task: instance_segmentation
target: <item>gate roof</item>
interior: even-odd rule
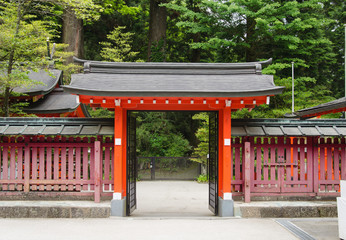
[[[262,66],[271,63],[271,59],[262,62],[240,63],[121,63],[90,61],[76,59],[84,64],[84,74],[73,74],[70,85],[63,86],[66,92],[75,94],[93,96],[134,97],[239,97],[251,97],[273,95],[280,94],[284,87],[275,86],[272,75],[262,75]]]
[[[80,118],[0,118],[0,135],[114,135],[114,119]],[[346,120],[335,119],[321,120],[304,120],[270,119],[232,119],[232,136],[298,136],[302,137],[307,136],[337,136],[341,137],[346,136]]]

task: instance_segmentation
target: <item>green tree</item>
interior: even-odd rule
[[[243,1],[239,0],[224,1],[220,0],[202,0],[197,3],[195,8],[189,8],[187,2],[171,1],[165,5],[169,10],[181,13],[176,25],[182,28],[188,33],[201,35],[199,41],[191,41],[189,46],[193,49],[198,49],[202,50],[201,61],[216,62],[233,62],[256,61],[273,57],[275,62],[266,69],[263,73],[274,74],[277,85],[283,85],[288,87],[282,95],[273,97],[269,108],[265,108],[267,113],[271,116],[282,117],[285,109],[289,110],[291,105],[290,90],[291,62],[295,62],[297,110],[333,99],[332,86],[333,80],[331,80],[333,76],[329,70],[336,64],[336,54],[332,42],[329,38],[326,29],[328,29],[333,21],[326,14],[326,4],[330,2],[326,0],[319,1],[313,0],[298,1],[260,0]],[[250,117],[256,115],[256,110],[246,115]]]
[[[138,52],[133,52],[132,49],[132,37],[135,33],[125,32],[123,31],[127,28],[126,27],[120,26],[119,27],[115,27],[113,31],[109,34],[107,36],[108,41],[106,42],[100,42],[100,43],[102,47],[100,55],[101,55],[103,59],[107,61],[119,62],[128,61],[126,62],[131,62],[135,60],[137,55],[138,55]]]
[[[191,154],[195,157],[196,156],[198,157],[190,160],[196,161],[202,164],[202,175],[206,175],[207,163],[207,156],[209,153],[209,116],[207,112],[200,112],[202,113],[195,114],[193,117],[194,120],[199,120],[200,124],[200,126],[196,132],[196,136],[199,141],[198,145],[193,150],[193,154]]]
[[[35,16],[31,15],[25,13],[26,8],[30,7],[28,1],[18,0],[19,1],[3,2],[0,7],[0,64],[0,92],[2,96],[2,102],[1,115],[8,117],[10,114],[10,97],[13,93],[13,89],[18,86],[25,87],[30,87],[38,83],[38,82],[28,77],[29,71],[36,71],[40,68],[47,68],[49,62],[44,53],[45,51],[46,40],[50,35],[46,26],[47,23],[39,20],[35,20]]]
[[[191,149],[189,142],[176,127],[173,121],[170,120],[166,115],[170,113],[162,112],[139,112],[138,114],[137,121],[138,125],[137,130],[137,151],[139,156],[151,157],[158,156],[181,157],[187,155]]]

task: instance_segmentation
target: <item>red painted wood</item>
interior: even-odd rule
[[[9,148],[5,146],[3,147],[2,156],[2,171],[3,171],[2,175],[2,179],[7,180],[8,178],[8,156]],[[2,185],[2,189],[6,191],[7,189],[8,191],[8,186],[9,185],[6,184]]]
[[[16,171],[16,147],[14,146],[12,146],[10,152],[10,174],[9,179],[14,180],[16,179],[16,175],[15,177]],[[15,186],[14,184],[10,184],[9,186],[9,190],[11,191],[15,190]],[[14,139],[15,138],[11,138],[13,141],[10,142],[14,142]]]
[[[271,165],[270,168],[270,184],[271,184],[270,188],[274,190],[272,191],[279,191],[279,187],[280,188],[278,179],[277,174],[277,170],[275,165]],[[271,145],[270,152],[270,163],[276,163],[277,158],[275,148],[276,143],[274,138],[271,138],[269,144]],[[267,187],[269,187],[268,185]]]
[[[89,180],[89,154],[88,152],[89,148],[85,147],[83,147],[83,180]],[[83,190],[88,190],[88,185],[83,184]],[[88,142],[88,138],[84,137],[83,140],[84,144],[86,142]]]
[[[268,164],[267,166],[269,157],[268,147],[269,143],[268,145],[268,138],[264,138],[263,141],[263,165],[264,163],[263,168],[263,180],[267,181],[269,176],[268,171],[269,171]]]
[[[17,150],[18,153],[17,158],[17,179],[19,180],[23,180],[23,147],[18,147]],[[17,189],[18,191],[22,191],[23,189],[23,184],[17,184]],[[21,138],[18,140],[20,141],[23,139]]]
[[[333,180],[340,180],[340,171],[339,173],[340,160],[339,155],[340,157],[339,147],[337,147],[339,138],[338,140],[336,137],[333,144],[334,146],[333,167],[334,165],[333,174]],[[340,184],[338,184],[334,185],[334,191],[339,191]]]
[[[24,157],[24,192],[29,192],[30,190],[29,179],[30,181],[30,149],[27,145],[25,148]],[[27,142],[30,140],[27,138],[25,138],[25,142]]]
[[[46,174],[45,165],[46,161],[45,156],[45,149],[44,147],[40,147],[38,151],[39,151],[39,164],[38,168],[39,170],[39,179],[41,180],[45,179],[45,172]],[[39,189],[41,191],[45,190],[45,186],[40,184]],[[42,137],[41,136],[39,141],[42,143],[46,140]]]
[[[75,162],[76,168],[75,179],[79,181],[81,180],[81,148],[82,147],[76,147],[75,150]],[[80,191],[81,189],[81,185],[79,184],[75,185],[76,191]],[[78,143],[78,145],[76,146],[79,146],[79,143],[81,143],[81,138],[79,137],[76,138],[76,143]]]
[[[97,204],[98,203],[100,202],[101,192],[101,158],[101,145],[100,141],[95,141],[94,146],[94,166],[95,174],[94,178],[95,184],[94,182],[95,187],[94,200]]]
[[[245,203],[249,203],[251,199],[250,190],[250,184],[251,178],[250,169],[251,171],[250,164],[251,159],[250,154],[251,149],[250,146],[250,142],[246,142],[244,143],[245,153],[244,163],[245,167],[245,179],[244,187],[245,185],[244,194]]]
[[[327,149],[327,178],[328,180],[332,180],[333,176],[331,175],[333,175],[332,168],[332,161],[333,161],[332,157],[332,153],[331,138],[329,138],[327,139],[327,143],[329,146]],[[330,191],[332,190],[332,185],[328,184],[327,186],[327,190]]]
[[[240,180],[241,178],[241,170],[240,166],[241,162],[241,157],[240,151],[241,153],[241,147],[236,146],[234,147],[235,157],[235,162],[234,160],[235,166],[235,180]],[[235,185],[235,191],[240,191],[240,185]],[[235,140],[235,144],[239,144],[240,142],[240,138],[236,138]]]
[[[69,180],[73,180],[74,179],[75,171],[74,167],[75,163],[74,158],[74,152],[75,150],[72,145],[68,150],[68,178]],[[72,184],[69,184],[68,187],[68,191],[73,191],[74,187]],[[69,139],[70,144],[71,142],[72,144],[74,140],[71,136]]]
[[[313,177],[313,192],[317,193],[318,191],[319,193],[319,182],[320,174],[319,170],[320,162],[320,158],[319,156],[320,152],[319,152],[321,148],[318,147],[319,141],[318,137],[314,137],[316,138],[313,138],[313,153],[312,160],[314,168]]]
[[[53,172],[54,174],[53,179],[55,180],[59,180],[60,178],[61,171],[60,166],[61,168],[60,161],[60,149],[59,147],[55,147],[54,150],[54,164]],[[59,185],[55,184],[57,185],[54,185],[54,191],[58,191],[59,189]]]
[[[114,192],[114,149],[113,144],[112,144],[111,151],[111,158],[110,162],[111,170],[111,177],[112,189]],[[111,141],[112,142],[110,143],[114,143],[114,137]]]
[[[319,168],[320,174],[319,180],[322,181],[326,179],[325,175],[326,169],[326,163],[327,155],[326,157],[327,149],[325,147],[321,147],[320,150],[320,164]],[[321,191],[325,191],[325,185],[323,185],[319,184],[319,190]],[[323,139],[320,139],[320,143],[324,144],[325,143],[325,139],[321,138]]]
[[[314,175],[313,176],[314,169],[313,158],[314,150],[313,143],[313,139],[312,137],[308,137],[307,140],[307,177],[308,183],[307,190],[308,192],[312,192],[313,191],[313,187]]]
[[[95,181],[95,151],[93,146],[91,149],[90,147],[90,163],[89,167],[90,171],[90,180]],[[94,190],[95,188],[94,184],[90,185],[90,190]],[[95,142],[95,138],[91,138],[91,142]]]
[[[111,154],[109,143],[110,143],[110,139],[108,136],[106,139],[106,143],[108,143],[108,145],[104,145],[104,170],[103,174],[104,176],[104,180],[109,180],[110,178],[110,158]],[[104,186],[104,188],[107,192],[110,189],[108,184]]]
[[[301,181],[305,180],[306,167],[305,164],[305,147],[302,143],[302,147],[300,148],[299,165],[298,164],[299,168],[299,180]],[[303,139],[300,139],[300,141],[303,141]]]
[[[256,179],[257,181],[261,181],[262,179],[261,180],[262,174],[262,149],[260,144],[257,144],[256,151]],[[257,141],[259,140],[258,138]]]
[[[346,180],[346,158],[345,149],[346,145],[345,142],[345,138],[342,138],[341,141],[342,146],[341,149],[341,175],[340,173],[341,177],[341,180]]]
[[[67,152],[65,147],[62,147],[61,150],[61,157],[60,155],[61,163],[61,180],[66,180],[67,163],[66,161],[67,156]],[[66,185],[63,184],[59,186],[61,191],[66,191]],[[64,142],[66,142],[66,138],[64,137],[62,137],[61,141]]]
[[[37,147],[32,147],[31,152],[32,152],[31,163],[31,177],[30,179],[36,180],[38,176],[38,168],[37,164],[38,158],[37,160],[38,151]],[[32,185],[30,189],[34,191],[37,190],[37,186],[36,185]],[[33,140],[36,141],[38,140]]]

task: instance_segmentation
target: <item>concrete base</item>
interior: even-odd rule
[[[110,212],[109,203],[107,204],[103,202],[99,203],[90,202],[82,201],[0,201],[0,218],[109,218]]]
[[[235,202],[234,211],[235,216],[246,218],[304,218],[333,217],[337,217],[337,211],[336,202],[323,202],[319,201],[315,202],[310,201],[306,202],[277,201],[265,202],[255,202],[253,201],[249,203],[239,202]]]
[[[118,200],[111,200],[111,216],[115,216],[124,217],[126,216],[126,197],[122,198],[124,199]]]
[[[218,215],[221,217],[233,217],[234,215],[234,201],[232,200],[225,200],[220,197],[219,196],[218,209]]]

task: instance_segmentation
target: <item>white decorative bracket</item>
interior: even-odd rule
[[[120,99],[115,99],[115,105],[116,107],[120,107],[121,101]]]

